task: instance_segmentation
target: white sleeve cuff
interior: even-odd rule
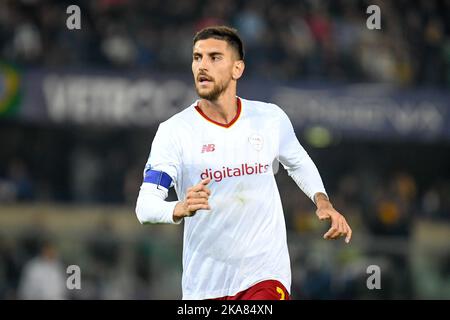
[[[138,196],[136,207],[136,215],[141,224],[148,223],[159,223],[180,224],[182,219],[177,222],[173,221],[173,212],[178,201],[173,201],[169,202],[164,200],[167,198],[168,190],[160,186],[159,187],[154,184],[148,183],[143,183]]]

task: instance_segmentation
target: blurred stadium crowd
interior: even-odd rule
[[[446,238],[437,238],[431,228],[424,239],[433,243],[432,249],[422,254],[416,248],[418,222],[429,222],[435,225],[450,225],[450,210],[449,147],[412,145],[407,147],[395,144],[360,142],[349,142],[323,149],[314,149],[300,138],[318,166],[335,206],[349,218],[355,230],[353,246],[345,249],[342,244],[331,244],[333,251],[324,244],[321,236],[326,226],[316,219],[313,204],[301,192],[283,169],[276,175],[284,207],[293,266],[293,292],[295,298],[411,298],[415,297],[438,298],[450,294],[441,288],[448,288],[450,252]],[[0,130],[8,133],[10,150],[16,156],[2,173],[0,184],[0,198],[5,212],[17,205],[16,215],[20,213],[21,206],[31,205],[38,214],[46,209],[39,209],[42,203],[65,203],[84,208],[101,204],[123,208],[122,213],[134,226],[126,236],[118,234],[117,218],[108,222],[109,208],[104,211],[105,221],[94,225],[87,219],[84,227],[66,233],[57,229],[50,232],[45,226],[48,221],[31,220],[11,231],[6,225],[0,240],[0,252],[4,282],[0,294],[4,298],[28,298],[21,285],[27,265],[40,252],[39,243],[50,237],[62,256],[58,266],[76,263],[84,265],[83,282],[87,289],[80,293],[63,291],[63,298],[84,299],[136,298],[151,299],[179,298],[179,281],[181,257],[182,230],[176,227],[160,230],[161,226],[141,227],[135,219],[133,211],[138,189],[142,179],[142,170],[154,130],[135,130],[131,133],[88,129],[82,130],[90,139],[67,138],[74,133],[49,130],[28,130],[12,134],[15,130]],[[361,272],[362,263],[372,264],[380,259],[386,275],[383,293],[370,295],[364,286],[367,275]],[[414,282],[412,262],[416,259],[430,263],[433,267],[424,267]],[[425,253],[434,252],[444,240],[444,248],[432,257],[424,258]],[[421,285],[419,281],[427,275],[436,277]],[[172,191],[169,200],[177,199]],[[59,214],[68,215],[62,207]],[[4,148],[1,163],[5,158]]]
[[[239,30],[246,44],[247,58],[246,77],[271,78],[290,80],[298,78],[342,81],[385,81],[405,85],[418,84],[450,86],[450,0],[428,1],[370,1],[364,0],[344,1],[295,1],[241,0],[219,1],[191,0],[184,1],[170,0],[116,0],[74,1],[80,6],[82,15],[82,30],[76,33],[61,27],[69,15],[61,14],[73,1],[30,0],[24,1],[5,0],[0,3],[0,50],[2,57],[26,66],[54,67],[63,66],[101,66],[118,68],[131,67],[147,68],[162,71],[188,70],[191,60],[191,45],[193,33],[206,25],[217,24],[231,24]],[[364,27],[368,15],[364,13],[369,4],[379,4],[382,14],[382,32],[372,32]]]
[[[67,16],[64,9],[75,1],[25,0],[0,0],[0,60],[14,63],[25,70],[66,68],[118,70],[123,73],[131,69],[190,74],[192,34],[201,27],[213,24],[231,24],[239,30],[246,44],[247,66],[245,77],[281,81],[307,80],[357,82],[382,82],[409,87],[420,86],[450,88],[450,1],[294,1],[114,0],[76,1],[82,11],[82,31],[72,32],[63,27]],[[137,298],[150,299],[179,298],[182,232],[180,228],[154,226],[142,228],[134,217],[133,208],[142,179],[142,172],[156,128],[124,128],[88,125],[74,126],[50,126],[0,119],[0,222],[0,262],[0,299],[31,298],[65,298],[82,299]],[[448,226],[450,221],[450,147],[448,139],[423,142],[358,139],[344,139],[324,148],[316,148],[297,130],[298,137],[318,166],[335,207],[347,216],[356,230],[353,247],[345,248],[338,243],[324,242],[321,237],[324,226],[316,221],[312,202],[302,194],[282,169],[276,176],[285,210],[293,268],[293,298],[450,298],[450,251],[448,238],[438,239],[434,226]],[[17,218],[17,212],[30,210],[45,211],[43,204],[49,204],[64,217],[68,215],[63,206],[71,206],[88,215],[92,207],[120,208],[132,225],[127,233],[120,233],[121,219],[115,216],[109,220],[109,208],[96,225],[90,221],[66,234],[67,226],[51,229],[49,220],[39,220],[39,215],[23,224],[7,224],[2,215]],[[374,262],[384,267],[384,290],[378,293],[367,292],[365,267]],[[74,263],[82,265],[84,289],[80,292],[65,290],[65,266]],[[365,10],[370,3],[381,6],[383,32],[372,32],[365,28]],[[418,235],[418,221],[431,222],[433,227],[425,228],[425,239],[444,245],[429,259]],[[37,278],[50,277],[56,285],[39,287]]]

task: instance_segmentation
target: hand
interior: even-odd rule
[[[207,186],[212,179],[208,178],[203,180],[195,186],[188,188],[185,200],[179,201],[176,205],[174,209],[173,216],[173,221],[177,222],[185,217],[190,217],[195,215],[198,210],[209,210],[211,209],[208,202],[209,197],[211,193],[210,189]]]
[[[326,197],[316,201],[317,207],[316,214],[320,220],[331,219],[331,226],[329,230],[324,234],[324,239],[336,239],[342,236],[345,236],[345,242],[348,243],[350,242],[352,235],[352,231],[345,218],[339,212],[334,209],[332,205]]]

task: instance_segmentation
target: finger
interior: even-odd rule
[[[333,232],[330,236],[331,239],[335,239],[339,238],[341,234],[340,227],[337,227],[334,233]]]
[[[347,243],[349,243],[351,239],[352,235],[352,230],[348,224],[347,225],[348,230],[347,235],[345,241]]]
[[[345,219],[345,218],[342,217],[341,222],[341,231],[340,238],[341,236],[343,237],[347,235],[348,233],[348,229],[349,231],[348,225]]]
[[[208,177],[208,178],[202,180],[200,183],[201,184],[206,186],[211,180],[212,179]]]
[[[203,185],[200,183],[196,185],[195,185],[190,188],[189,192],[197,192],[201,190],[202,190]]]
[[[196,204],[192,205],[188,205],[188,210],[192,212],[192,211],[203,210],[209,210],[211,209],[209,205],[210,204]]]
[[[338,218],[335,222],[335,230],[330,236],[331,239],[336,239],[341,236],[342,229],[341,220],[339,219]]]
[[[198,198],[204,198],[208,199],[209,198],[209,194],[207,192],[203,191],[200,191],[196,192],[192,192],[188,193],[187,198],[187,199]]]
[[[337,218],[336,220],[335,227],[336,225],[336,230],[331,236],[332,239],[336,239],[336,238],[340,237],[341,234],[343,230],[342,229],[341,219]]]
[[[204,191],[210,194],[210,190],[209,189],[206,185],[202,183],[205,180],[201,180],[203,181],[198,184],[194,186],[190,189],[190,192],[193,192]]]
[[[202,188],[199,190],[202,191],[208,194],[209,197],[211,195],[211,191],[210,190],[207,186],[203,185],[202,184]]]
[[[188,207],[189,205],[204,204],[208,204],[208,199],[204,198],[191,198],[187,200]]]
[[[345,219],[342,218],[340,221],[340,230],[339,230],[340,232],[338,236],[338,237],[345,236],[347,233],[347,229]]]
[[[323,235],[324,239],[331,239],[331,235],[335,232],[335,230],[332,226],[324,235],[324,237]]]
[[[324,238],[327,239],[333,239],[333,235],[338,231],[338,227],[335,221],[334,222],[333,220],[332,225],[329,230],[325,233]]]

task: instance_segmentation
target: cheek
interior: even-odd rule
[[[232,78],[233,72],[232,68],[231,68],[228,66],[222,66],[222,67],[217,69],[216,73],[218,76],[218,78],[225,82]]]

